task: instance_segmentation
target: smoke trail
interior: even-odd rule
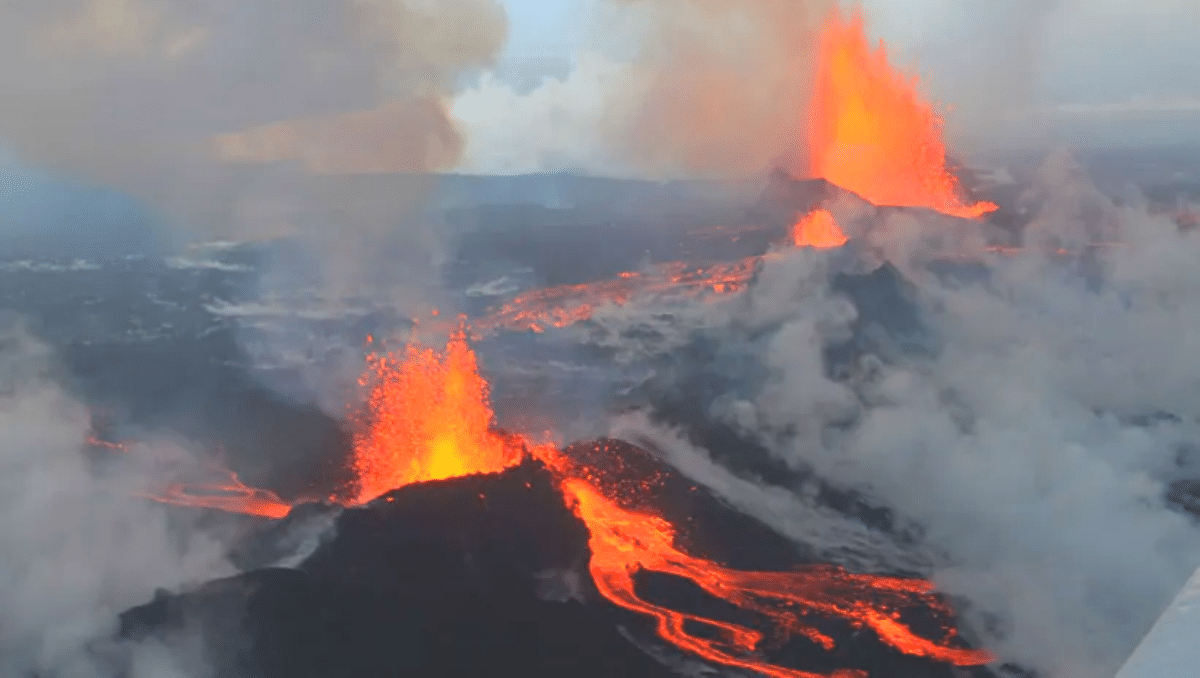
[[[116,631],[116,613],[147,601],[157,586],[171,588],[230,573],[221,544],[211,537],[170,525],[163,509],[133,495],[152,488],[150,474],[120,459],[112,466],[89,463],[82,450],[89,425],[89,413],[54,383],[53,359],[47,348],[31,339],[12,318],[0,318],[0,490],[0,563],[0,623],[5,630],[0,642],[0,672],[9,675],[75,675],[84,677],[115,675],[111,662],[133,661],[136,676],[153,664],[153,648],[137,648],[132,659],[94,650]],[[204,668],[194,657],[178,669],[188,676]],[[159,445],[155,452],[178,457],[180,451]],[[128,454],[146,455],[150,450],[138,448]],[[160,648],[157,657],[164,660],[166,648]]]

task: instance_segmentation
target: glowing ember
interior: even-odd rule
[[[209,483],[177,483],[172,485],[161,495],[147,495],[147,498],[163,503],[195,508],[206,508],[247,515],[252,515],[275,519],[286,517],[293,506],[285,502],[272,492],[247,486],[239,480],[236,474],[230,471],[220,470],[219,472],[227,477],[222,481]]]
[[[361,382],[372,387],[369,402],[369,429],[356,440],[354,465],[359,483],[357,501],[365,502],[393,489],[415,482],[444,479],[477,473],[498,472],[520,461],[521,451],[490,431],[492,412],[488,397],[488,385],[478,372],[475,355],[460,331],[452,336],[442,353],[410,343],[403,354],[371,357],[369,364],[371,373]]]
[[[893,68],[883,45],[872,51],[865,35],[863,17],[857,10],[847,21],[836,7],[824,28],[810,118],[809,140],[812,174],[854,192],[874,204],[925,207],[956,216],[974,218],[997,209],[991,203],[964,204],[957,180],[947,171],[942,118],[918,95],[916,78],[908,78]]]
[[[792,236],[795,247],[811,247],[820,249],[840,247],[847,242],[847,238],[837,224],[832,214],[825,210],[816,210],[799,221],[793,228]]]

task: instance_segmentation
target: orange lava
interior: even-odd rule
[[[560,457],[548,460],[549,466],[564,477],[563,490],[590,531],[590,571],[600,593],[616,605],[655,619],[658,636],[676,647],[715,663],[748,670],[777,678],[823,678],[818,674],[770,664],[755,653],[792,635],[802,635],[828,651],[835,649],[834,639],[803,620],[810,613],[847,621],[858,627],[870,628],[884,642],[904,653],[962,666],[989,664],[994,658],[989,652],[948,645],[956,637],[952,628],[939,643],[919,636],[900,620],[901,611],[918,607],[931,608],[948,615],[952,611],[933,594],[933,584],[923,580],[852,574],[828,565],[787,572],[758,572],[731,570],[711,561],[684,553],[677,547],[675,526],[657,515],[622,508],[595,485],[596,477],[585,469],[572,470],[570,462]],[[762,630],[735,623],[682,612],[648,602],[637,594],[634,576],[641,571],[652,571],[687,578],[711,595],[760,616],[771,630],[770,636]],[[831,674],[839,678],[865,676],[863,672],[842,670]],[[688,629],[707,628],[708,634],[696,635]]]
[[[280,519],[288,515],[292,506],[270,491],[250,487],[241,482],[233,471],[221,470],[220,473],[227,476],[223,481],[208,483],[175,483],[160,495],[147,495],[147,498],[163,503],[195,508],[205,508],[246,515],[252,515],[274,519]]]
[[[711,294],[722,295],[744,290],[757,265],[758,257],[703,266],[678,262],[664,263],[651,272],[621,272],[616,278],[588,283],[541,288],[520,294],[507,303],[471,323],[472,334],[486,336],[499,330],[543,332],[550,328],[562,328],[591,318],[598,308],[607,304],[624,305],[635,297],[654,294],[681,295],[697,298]]]
[[[942,117],[918,94],[917,80],[901,73],[891,65],[884,45],[873,51],[866,38],[862,13],[856,10],[848,20],[836,7],[825,25],[821,38],[817,75],[810,114],[808,139],[812,174],[851,191],[877,205],[924,207],[959,217],[976,218],[997,209],[992,203],[965,204],[957,179],[947,170]]]
[[[473,474],[498,472],[520,461],[520,452],[491,431],[492,415],[486,381],[479,375],[475,355],[460,330],[454,334],[441,352],[411,344],[402,353],[371,357],[369,361],[369,373],[361,382],[372,387],[368,404],[369,428],[356,439],[353,465],[359,482],[357,501],[365,502],[393,489],[417,482],[443,479]]]
[[[796,247],[811,247],[820,249],[840,247],[847,242],[847,238],[838,225],[832,214],[826,210],[820,209],[811,213],[799,221],[795,225],[792,232],[793,242]]]

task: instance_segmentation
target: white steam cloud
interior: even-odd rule
[[[923,528],[920,547],[932,560],[925,570],[942,589],[971,603],[965,614],[990,649],[1049,678],[1106,678],[1114,672],[1200,561],[1200,541],[1194,520],[1168,507],[1164,495],[1169,482],[1200,475],[1198,403],[1200,399],[1200,281],[1194,263],[1200,255],[1200,233],[1180,230],[1171,218],[1108,203],[1065,155],[1051,157],[1038,175],[1041,210],[1021,255],[984,252],[981,237],[957,240],[950,253],[985,261],[988,275],[973,283],[940,278],[926,270],[931,232],[977,227],[911,212],[878,214],[865,243],[893,240],[890,259],[916,286],[916,298],[936,350],[929,355],[878,349],[857,359],[845,380],[831,380],[824,367],[823,346],[844,341],[860,312],[830,288],[831,272],[846,269],[845,252],[792,251],[771,255],[746,296],[690,311],[707,314],[709,331],[731,357],[729,377],[745,376],[745,359],[751,358],[772,376],[751,395],[718,399],[711,413],[764,444],[778,460],[813,471],[838,486],[858,490]],[[821,512],[801,491],[792,495],[731,476],[683,438],[643,421],[622,419],[613,431],[631,440],[649,439],[686,473],[788,534],[831,554],[839,544],[866,543],[855,527]],[[614,330],[644,320],[630,307],[597,318]],[[876,544],[873,551],[897,567],[911,567],[912,559]],[[854,566],[873,566],[851,553],[837,557]],[[627,355],[645,349],[624,338]],[[1058,246],[1077,248],[1071,257],[1054,253]]]
[[[8,318],[0,321],[0,555],[0,669],[4,675],[47,675],[98,678],[112,675],[113,652],[98,651],[116,631],[117,613],[148,601],[157,586],[172,589],[232,572],[220,542],[202,533],[182,531],[169,523],[163,508],[135,495],[154,490],[153,475],[132,461],[119,460],[110,464],[90,464],[82,449],[90,425],[88,410],[65,394],[52,378],[52,355]],[[131,667],[135,675],[172,675],[156,672],[174,654],[147,646],[134,649],[133,655],[118,661]],[[201,675],[204,666],[194,657],[175,669],[175,675]],[[154,452],[181,460],[182,452],[160,444]],[[143,457],[152,451],[143,447],[127,453]]]

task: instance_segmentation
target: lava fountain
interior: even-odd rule
[[[855,193],[874,204],[928,208],[958,217],[977,218],[998,208],[992,203],[967,203],[956,178],[947,169],[942,117],[918,93],[918,80],[893,68],[884,44],[873,50],[867,40],[861,11],[855,11],[848,19],[836,7],[824,26],[820,39],[815,87],[808,117],[808,136],[811,176],[822,178]]]
[[[657,635],[673,646],[718,664],[746,669],[777,678],[819,678],[815,674],[775,665],[755,656],[768,636],[755,628],[677,611],[645,601],[637,593],[633,576],[643,569],[686,577],[714,596],[771,621],[775,638],[797,632],[832,650],[834,640],[801,622],[801,615],[816,612],[872,629],[882,640],[902,652],[960,665],[980,665],[992,660],[991,654],[923,639],[898,620],[900,609],[917,605],[944,607],[932,594],[933,585],[926,581],[852,574],[830,567],[782,573],[734,571],[676,548],[676,528],[661,516],[622,508],[613,495],[619,492],[554,448],[545,446],[530,449],[559,478],[565,498],[590,531],[590,572],[600,593],[616,606],[657,619]],[[362,474],[360,500],[406,484],[482,472],[497,472],[520,461],[525,445],[512,446],[490,428],[492,418],[487,385],[478,372],[474,354],[460,333],[451,338],[444,353],[410,346],[399,360],[385,357],[371,360],[374,385],[370,403],[374,421],[371,431],[360,440],[355,467]],[[686,627],[690,622],[716,631],[716,639],[692,634]],[[839,672],[845,677],[862,674]]]
[[[476,358],[461,329],[452,335],[443,352],[410,343],[402,354],[373,356],[368,359],[368,373],[359,382],[370,387],[366,432],[356,437],[353,465],[358,482],[357,501],[365,502],[393,489],[417,482],[443,479],[478,473],[498,472],[519,462],[522,451],[491,430],[492,416],[487,382],[479,375]]]
[[[792,232],[793,244],[797,247],[811,247],[819,249],[835,248],[844,245],[848,240],[838,225],[833,215],[827,210],[819,209],[809,214],[796,223]]]

